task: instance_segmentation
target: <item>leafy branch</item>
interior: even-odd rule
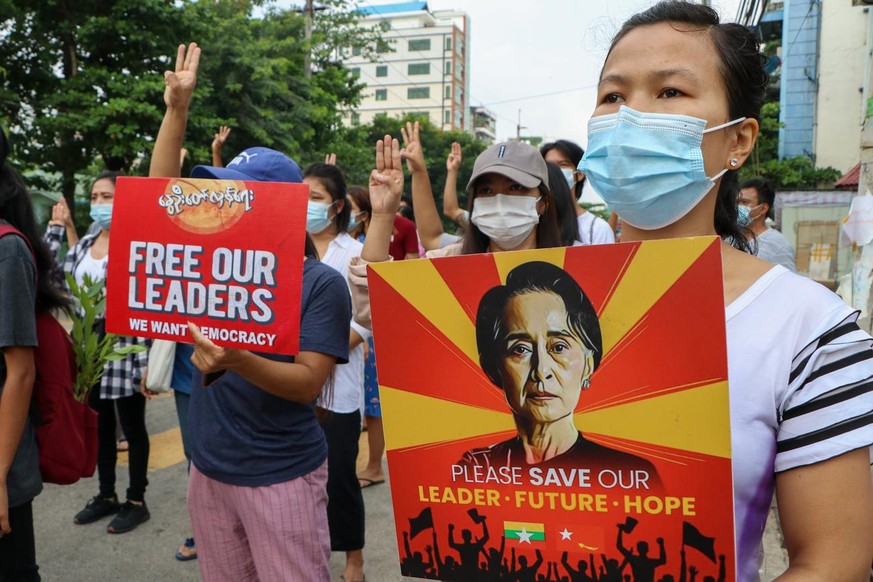
[[[86,274],[81,286],[69,272],[66,276],[68,285],[77,307],[72,312],[72,329],[71,334],[78,368],[74,389],[74,396],[80,402],[85,402],[92,387],[99,384],[105,372],[106,362],[122,360],[129,355],[145,351],[147,347],[139,345],[118,346],[119,335],[106,334],[101,338],[101,333],[96,324],[105,312],[105,283],[103,279],[94,280]]]

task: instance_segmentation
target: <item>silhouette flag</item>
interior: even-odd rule
[[[476,508],[472,508],[467,512],[470,517],[474,523],[479,524],[485,521],[485,517],[479,514]]]
[[[432,511],[430,507],[428,507],[421,511],[421,512],[416,518],[409,518],[410,524],[410,538],[413,538],[423,531],[434,527]]]
[[[630,534],[634,529],[639,521],[632,517],[627,517],[624,524],[619,524],[618,526],[623,533]]]
[[[710,559],[714,563],[716,563],[716,559],[714,547],[715,538],[704,536],[695,526],[685,520],[683,523],[683,545],[689,546],[696,549]]]

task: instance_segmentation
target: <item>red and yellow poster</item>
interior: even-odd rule
[[[271,353],[294,354],[298,352],[306,207],[309,187],[302,184],[227,181],[178,178],[119,178],[114,202],[107,281],[107,332],[190,343],[186,322],[196,323],[204,335],[219,345]]]
[[[379,381],[402,574],[444,580],[684,580],[693,568],[701,579],[735,579],[730,434],[720,240],[709,237],[417,260],[370,265],[369,280]]]

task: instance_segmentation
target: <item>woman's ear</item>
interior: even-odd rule
[[[724,167],[734,170],[740,168],[753,150],[759,131],[759,122],[755,119],[747,119],[738,124],[734,137],[728,160],[727,159]],[[731,160],[736,160],[739,164],[731,164]]]

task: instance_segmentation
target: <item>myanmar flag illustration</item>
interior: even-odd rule
[[[524,522],[506,521],[504,524],[504,534],[507,540],[517,540],[523,543],[545,541],[545,526],[541,523],[530,523]]]

